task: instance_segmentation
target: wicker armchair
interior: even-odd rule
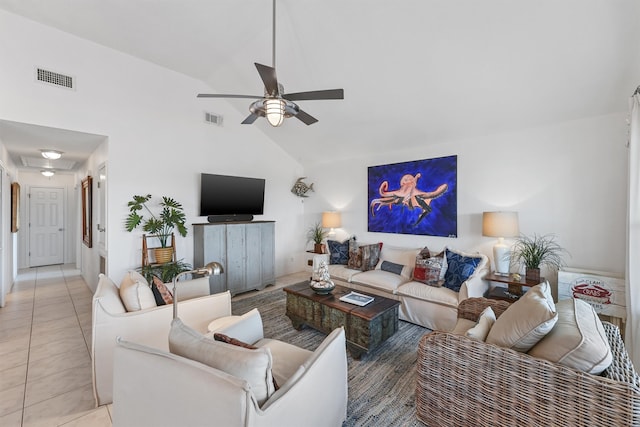
[[[612,365],[599,376],[588,374],[518,352],[446,332],[432,332],[422,338],[418,349],[416,405],[418,419],[428,426],[533,426],[640,426],[640,381],[628,356],[617,327],[607,322],[603,322],[614,358]],[[487,305],[491,305],[498,316],[509,303],[481,298],[472,298],[459,303],[459,317],[475,320]]]

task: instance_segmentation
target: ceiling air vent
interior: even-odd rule
[[[223,116],[208,112],[204,112],[204,119],[207,123],[216,125],[221,126],[222,126],[223,120]]]
[[[55,72],[41,68],[37,68],[36,71],[37,80],[41,82],[53,85],[70,89],[74,89],[74,77]]]

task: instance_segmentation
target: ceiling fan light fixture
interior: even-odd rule
[[[55,175],[55,171],[51,169],[46,169],[41,171],[41,174],[46,177],[51,177]]]
[[[50,149],[42,149],[41,152],[42,156],[47,159],[52,160],[56,160],[61,158],[63,152],[59,151]]]
[[[285,108],[286,104],[284,100],[275,98],[276,99],[265,99],[264,104],[265,114],[267,119],[271,126],[275,127],[279,127],[283,123],[285,116]]]

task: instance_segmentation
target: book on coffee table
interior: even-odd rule
[[[373,297],[355,292],[350,292],[350,293],[339,298],[342,301],[360,306],[364,306],[368,304],[373,301],[374,301],[374,297]]]

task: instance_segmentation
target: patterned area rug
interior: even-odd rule
[[[349,396],[347,418],[342,427],[359,426],[424,426],[416,418],[415,409],[416,359],[419,339],[430,330],[400,320],[398,332],[377,349],[365,355],[359,360],[354,360],[348,352],[348,390]],[[309,328],[298,331],[293,328],[290,321],[285,315],[285,292],[281,289],[275,290],[233,302],[233,314],[242,314],[257,306],[263,318],[265,337],[278,339],[312,351],[321,343],[326,335]]]

